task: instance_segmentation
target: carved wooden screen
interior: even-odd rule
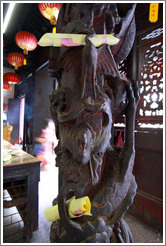
[[[122,61],[118,64],[118,69],[120,73],[120,75],[128,77],[127,76],[127,59],[126,59]]]
[[[140,101],[138,107],[137,115],[137,119],[138,127],[154,127],[158,128],[162,127],[163,109],[163,34],[163,28],[158,28],[145,34],[139,35],[138,38],[138,80],[140,84]]]

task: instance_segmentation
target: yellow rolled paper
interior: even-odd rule
[[[91,204],[90,200],[88,196],[77,199],[76,200],[74,195],[72,198],[66,201],[66,205],[68,209],[69,217],[72,218],[81,217],[79,216],[87,215],[92,216],[92,214],[90,212],[91,208]],[[47,220],[52,222],[60,219],[58,207],[58,204],[55,205],[49,208],[45,209],[44,214]]]
[[[60,219],[58,207],[58,203],[57,205],[55,205],[46,209],[45,208],[44,214],[46,218],[48,221],[52,221],[52,222]]]
[[[84,34],[75,34],[57,33],[45,33],[41,38],[38,43],[39,46],[44,46],[42,47],[50,46],[59,47],[64,46],[68,47],[73,46],[77,46],[86,45],[85,39],[86,35]],[[101,46],[102,44],[115,45],[119,42],[119,39],[112,34],[98,34],[93,37],[89,38],[93,45],[97,47]]]
[[[69,215],[72,219],[73,218],[79,217],[83,215],[88,215],[92,216],[91,211],[90,213],[91,209],[91,205],[90,200],[88,196],[83,197],[78,199],[74,199],[76,198],[74,197],[69,204],[68,213],[69,211]]]

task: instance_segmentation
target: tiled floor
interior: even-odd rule
[[[49,238],[51,222],[48,222],[45,217],[43,213],[45,209],[51,206],[52,206],[52,202],[55,197],[57,196],[58,192],[58,182],[57,184],[58,176],[58,172],[56,167],[49,165],[44,169],[46,170],[41,169],[39,187],[39,227],[37,231],[33,232],[33,236],[30,242],[30,243],[34,244],[35,243],[41,243],[41,244],[45,243],[49,243]],[[144,224],[139,221],[134,217],[129,214],[125,214],[125,219],[129,226],[133,235],[134,241],[136,243],[162,243],[162,236],[159,232]],[[26,242],[22,239],[18,241],[16,242],[18,243],[24,243]]]
[[[47,208],[52,206],[52,202],[56,197],[58,193],[58,172],[56,167],[50,165],[50,166],[47,167],[45,171],[41,171],[40,175],[39,192],[39,230],[33,233],[33,237],[31,241],[31,243],[49,243],[49,236],[51,224],[51,222],[48,222],[44,215],[44,210]]]
[[[147,225],[142,223],[137,219],[133,216],[129,214],[126,214],[124,217],[125,221],[127,222],[132,233],[134,239],[134,243],[161,243],[163,242],[163,238],[161,233],[156,230],[155,230]]]

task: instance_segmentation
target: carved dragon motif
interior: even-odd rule
[[[139,97],[138,88],[138,84],[125,78],[121,78],[118,71],[117,64],[127,56],[131,49],[135,35],[135,28],[134,13],[136,5],[130,5],[125,17],[120,17],[118,13],[118,7],[114,3],[102,4],[94,3],[82,4],[69,3],[67,4],[62,4],[57,24],[57,32],[76,33],[87,34],[86,39],[86,45],[83,47],[72,47],[52,48],[50,55],[50,61],[49,68],[50,76],[56,79],[58,83],[57,89],[52,91],[50,98],[50,111],[56,127],[56,132],[59,142],[55,150],[57,156],[56,160],[56,164],[59,168],[59,196],[54,200],[53,204],[58,203],[60,216],[60,221],[52,223],[50,241],[58,243],[75,243],[84,242],[88,243],[133,242],[131,232],[123,218],[125,212],[133,201],[137,186],[132,172],[134,163],[135,151],[134,135],[135,115]],[[89,196],[92,204],[92,216],[83,216],[74,220],[69,218],[65,203],[73,194],[77,197]],[[120,155],[114,147],[110,145],[111,135],[114,119],[118,116],[122,114],[126,116],[126,128],[125,141]],[[88,38],[102,32],[105,33],[113,33],[120,38],[120,42],[114,46],[102,45],[97,49]],[[96,24],[100,20],[100,27]]]

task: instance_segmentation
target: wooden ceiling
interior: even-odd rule
[[[5,45],[3,51],[3,63],[5,67],[13,68],[14,67],[10,65],[7,60],[7,55],[11,52],[15,52],[22,53],[22,50],[16,45],[15,40],[15,36],[17,32],[22,31],[27,31],[33,33],[37,39],[38,40],[41,38],[44,33],[52,31],[51,30],[51,25],[49,21],[42,16],[38,8],[38,7],[37,3],[17,3],[14,10],[12,17],[10,21],[7,29],[3,36],[3,41],[4,39]],[[24,73],[28,73],[32,71],[37,68],[36,57],[38,56],[38,52],[40,52],[40,47],[37,47],[37,49],[29,52],[28,56],[26,56],[27,61],[27,65],[19,68],[19,71],[21,71]],[[8,3],[3,3],[4,16],[8,7]]]
[[[49,21],[43,17],[38,8],[38,4],[34,2],[35,3],[20,3],[22,2],[16,4],[13,15],[8,26],[7,30],[3,36],[3,40],[5,41],[5,45],[3,49],[3,62],[4,66],[9,68],[13,68],[7,61],[7,55],[11,52],[17,52],[22,53],[22,50],[16,45],[15,40],[15,36],[17,32],[22,31],[28,31],[34,34],[38,40],[47,32],[51,32],[52,27]],[[45,48],[39,46],[33,51],[29,52],[27,58],[27,65],[19,68],[19,73],[28,75],[27,74],[37,69],[43,63],[48,60],[48,55],[45,57],[41,57],[40,55]],[[149,3],[138,3],[136,9],[135,17],[136,15],[136,21],[137,31],[141,30],[142,28],[146,28],[146,25],[149,25],[148,17],[149,15]],[[128,7],[129,3],[117,3],[120,5],[121,15],[123,15],[123,10]],[[4,12],[3,18],[5,16],[9,3],[3,3],[3,14]],[[160,15],[162,15],[162,4],[160,4]]]

